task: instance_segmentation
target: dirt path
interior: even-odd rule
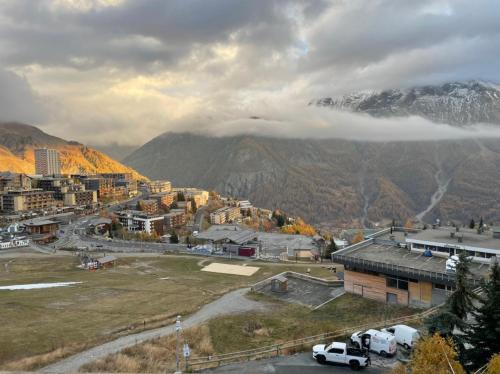
[[[77,372],[79,368],[83,365],[104,357],[110,354],[116,353],[124,349],[135,345],[141,342],[164,336],[169,335],[175,332],[175,325],[169,325],[164,327],[122,337],[115,340],[76,354],[39,370],[40,372],[49,373],[58,373]],[[256,310],[266,310],[265,304],[245,298],[245,294],[250,290],[247,288],[230,292],[217,300],[206,305],[183,321],[183,328],[189,328],[203,323],[215,317],[225,314],[241,313]]]

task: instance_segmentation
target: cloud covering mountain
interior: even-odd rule
[[[104,144],[110,141],[131,145],[141,143],[167,130],[218,131],[233,133],[264,131],[286,135],[294,131],[294,136],[318,132],[324,126],[335,127],[334,136],[352,137],[348,130],[359,122],[365,124],[361,132],[382,125],[370,118],[305,113],[297,119],[300,109],[313,98],[345,94],[360,90],[378,90],[474,79],[499,82],[500,8],[494,0],[462,1],[427,0],[418,2],[393,0],[353,1],[274,0],[255,2],[184,0],[163,1],[101,0],[38,0],[34,6],[31,0],[7,0],[0,3],[0,84],[0,99],[0,120],[28,120],[55,134],[94,144]],[[430,131],[444,132],[443,128],[424,123],[420,133]],[[13,100],[24,105],[10,105],[6,98]],[[393,134],[392,123],[383,131]],[[247,121],[251,116],[259,116],[261,120]]]

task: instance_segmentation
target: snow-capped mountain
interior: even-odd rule
[[[438,123],[445,123],[458,126],[465,126],[480,123],[489,123],[500,124],[500,86],[494,84],[477,81],[448,83],[437,86],[424,86],[407,89],[394,89],[377,92],[363,92],[350,94],[339,98],[322,98],[311,102],[311,104],[343,110],[366,113],[376,117],[384,117],[417,115]]]

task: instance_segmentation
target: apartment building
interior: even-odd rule
[[[154,215],[145,213],[140,211],[132,210],[128,210],[126,211],[122,211],[117,214],[119,221],[126,230],[132,232],[144,232],[148,234],[155,232],[159,235],[164,235],[164,217],[161,215]]]
[[[178,201],[177,203],[177,207],[178,209],[182,209],[186,212],[184,213],[190,213],[192,210],[192,203],[189,199],[188,201]]]
[[[173,228],[182,226],[186,224],[186,215],[184,209],[172,209],[169,214],[164,215],[164,222],[166,227],[169,228]]]
[[[19,173],[4,172],[0,172],[0,191],[13,190],[28,190],[32,188],[32,179],[25,174]]]
[[[65,206],[89,206],[93,205],[97,203],[97,191],[88,190],[88,191],[83,190],[81,191],[74,191],[68,192],[64,194],[63,201]]]
[[[103,178],[110,179],[112,180],[115,187],[123,187],[125,190],[125,194],[131,197],[138,195],[138,185],[137,181],[133,179],[132,173],[100,173],[99,176]]]
[[[153,199],[149,199],[145,200],[139,200],[138,205],[140,208],[140,210],[146,213],[150,214],[154,214],[158,212],[159,206],[157,200]]]
[[[41,210],[56,206],[57,202],[54,198],[54,193],[50,191],[44,191],[40,189],[33,189],[31,190],[13,190],[7,191],[0,195],[2,211],[11,213],[16,212]]]
[[[172,192],[166,192],[164,193],[159,193],[150,195],[149,198],[155,200],[158,204],[159,207],[163,209],[169,209],[174,202],[176,198],[177,194]]]
[[[471,258],[472,282],[477,283],[488,274],[491,263],[500,257],[500,239],[494,238],[494,231],[478,233],[471,230],[451,228],[434,228],[426,230],[383,230],[368,237],[363,242],[352,245],[333,253],[332,260],[344,265],[344,283],[345,291],[381,301],[419,307],[427,307],[441,304],[455,287],[455,273],[446,266],[450,256],[465,253]]]
[[[35,170],[36,174],[43,175],[61,175],[61,169],[60,156],[58,151],[54,149],[41,148],[39,149],[35,149],[34,153],[35,157]]]
[[[111,198],[126,196],[127,192],[126,188],[122,186],[115,186],[113,178],[94,177],[82,179],[86,190],[90,190],[97,191],[97,195],[98,199]]]
[[[209,192],[204,190],[202,190],[195,188],[176,188],[172,190],[177,193],[181,193],[185,196],[185,200],[191,200],[195,203],[197,208],[208,204],[209,196]]]
[[[228,222],[230,223],[241,217],[240,207],[229,206],[221,208],[210,214],[210,220],[211,224],[218,225]]]
[[[171,182],[166,180],[155,180],[148,183],[150,191],[152,194],[163,193],[167,193],[172,191],[172,189]]]

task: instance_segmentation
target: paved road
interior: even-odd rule
[[[238,364],[233,364],[214,369],[204,371],[205,374],[258,374],[265,373],[288,374],[297,374],[310,373],[317,374],[327,373],[332,374],[352,373],[352,371],[348,366],[332,365],[320,365],[312,358],[310,353],[303,353],[292,356],[286,356],[256,361],[252,361]],[[375,363],[371,367],[364,369],[363,372],[368,373],[379,374],[388,372],[391,369]]]
[[[202,225],[205,213],[206,213],[206,206],[201,206],[203,207],[198,208],[195,214],[193,229],[193,231],[196,231],[201,232],[202,230]]]
[[[47,373],[58,373],[77,372],[79,368],[83,365],[104,357],[110,354],[116,353],[124,349],[135,345],[140,342],[172,334],[175,330],[175,325],[169,325],[164,327],[122,337],[115,340],[90,349],[69,357],[61,361],[38,370]],[[247,299],[244,295],[248,292],[248,288],[241,289],[228,293],[217,300],[202,307],[201,309],[184,320],[183,327],[188,328],[201,324],[206,321],[215,317],[225,314],[240,313],[255,310],[262,310],[266,309],[266,305],[259,302]]]

